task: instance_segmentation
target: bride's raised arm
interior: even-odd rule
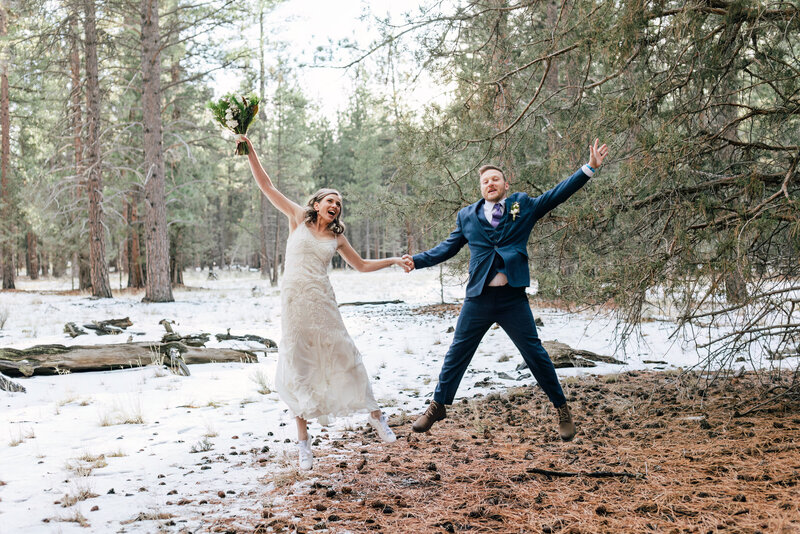
[[[241,138],[247,143],[249,150],[248,159],[253,176],[257,184],[274,207],[286,215],[290,221],[290,225],[292,230],[304,219],[304,211],[302,207],[288,198],[275,187],[267,173],[262,166],[251,141],[246,136],[242,135]]]

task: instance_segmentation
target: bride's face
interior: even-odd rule
[[[319,201],[314,204],[314,209],[318,214],[318,218],[326,225],[331,223],[341,213],[342,203],[341,197],[335,193],[331,193]]]

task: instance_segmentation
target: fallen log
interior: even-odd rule
[[[277,343],[273,340],[255,335],[230,335],[230,329],[228,329],[226,334],[216,334],[215,337],[218,341],[230,340],[247,341],[252,341],[260,343],[268,348],[277,348]]]
[[[175,342],[183,343],[184,345],[196,347],[204,347],[206,342],[209,340],[210,334],[204,333],[185,336],[173,332],[171,333],[167,333],[163,336],[161,341],[162,343]]]
[[[70,337],[74,338],[83,335],[87,335],[87,332],[74,323],[70,322],[65,324],[64,328],[64,332],[71,336]]]
[[[116,327],[112,325],[106,325],[99,323],[91,323],[87,324],[83,324],[84,328],[92,330],[98,335],[117,335],[123,333],[123,329]]]
[[[397,304],[405,302],[401,300],[385,300],[383,301],[359,301],[342,303],[338,305],[339,307],[346,306],[353,306],[374,305]]]
[[[98,323],[105,326],[113,326],[118,328],[125,329],[133,325],[132,321],[127,317],[120,319],[112,319],[101,321]]]
[[[540,474],[550,477],[576,477],[581,476],[591,478],[627,477],[641,479],[646,478],[646,475],[641,473],[618,472],[604,471],[582,472],[567,472],[548,470],[534,467],[525,469],[527,473]]]
[[[0,373],[0,390],[11,392],[19,392],[26,393],[26,389],[22,386],[8,379]]]
[[[120,319],[109,319],[101,321],[93,321],[89,324],[83,324],[84,328],[94,330],[99,335],[114,335],[122,333],[125,329],[133,324],[128,317]],[[73,337],[77,337],[71,333],[73,332],[68,332]]]
[[[552,361],[555,368],[589,367],[596,367],[596,362],[610,363],[612,364],[623,365],[623,362],[612,357],[597,354],[590,351],[578,349],[574,349],[567,344],[556,341],[542,341],[542,345],[548,353]],[[523,362],[516,367],[518,371],[526,369],[527,365]]]
[[[103,371],[149,365],[156,360],[164,360],[158,355],[165,355],[168,362],[171,349],[177,349],[182,360],[187,364],[226,362],[238,362],[253,363],[257,361],[256,355],[251,351],[220,348],[207,348],[191,347],[178,342],[161,343],[155,342],[141,342],[88,346],[41,345],[22,350],[7,348],[0,348],[0,372],[12,377],[61,374],[75,372]]]

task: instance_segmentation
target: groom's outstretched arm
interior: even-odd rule
[[[440,263],[454,256],[467,242],[463,234],[459,217],[457,220],[457,225],[454,231],[449,235],[447,239],[427,251],[411,256],[407,255],[403,256],[403,260],[408,264],[411,269],[429,267]]]
[[[602,164],[608,153],[608,148],[606,144],[599,146],[599,139],[596,139],[594,143],[590,148],[590,155],[589,162],[567,179],[561,182],[553,188],[532,200],[532,203],[536,219],[540,218],[565,201],[582,187],[589,180]]]

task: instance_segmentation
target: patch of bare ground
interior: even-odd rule
[[[463,303],[460,302],[456,303],[445,303],[429,305],[419,306],[411,310],[412,313],[420,315],[433,315],[440,318],[455,317],[459,314]]]
[[[579,426],[578,437],[566,444],[557,437],[555,415],[538,389],[521,388],[479,399],[460,401],[449,410],[447,419],[436,424],[430,433],[421,435],[410,433],[410,420],[391,419],[399,438],[396,444],[380,444],[371,429],[358,429],[347,433],[328,450],[317,450],[312,477],[299,477],[297,484],[277,486],[262,502],[279,503],[252,520],[251,532],[314,531],[412,533],[442,532],[643,533],[800,533],[797,486],[800,481],[800,402],[788,396],[744,417],[741,403],[756,404],[762,388],[752,374],[710,387],[700,396],[683,374],[631,372],[619,375],[569,380],[564,384]]]

